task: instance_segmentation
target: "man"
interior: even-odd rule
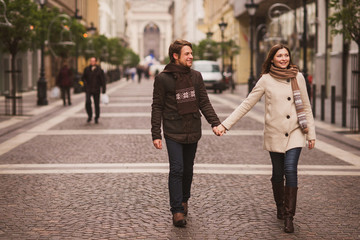
[[[91,96],[93,97],[95,108],[95,123],[98,124],[98,120],[100,116],[100,91],[102,87],[102,93],[105,94],[106,92],[106,81],[104,73],[100,66],[96,65],[97,58],[93,57],[90,60],[90,65],[85,68],[82,78],[84,84],[86,95],[86,109],[88,116],[87,122],[89,123],[92,119],[92,115]]]
[[[165,66],[164,71],[156,76],[154,84],[152,110],[152,114],[151,118],[153,143],[156,149],[162,149],[161,122],[163,125],[163,129],[170,165],[170,169],[168,183],[169,187],[171,211],[173,215],[173,224],[178,227],[184,227],[186,223],[185,217],[188,211],[188,202],[192,181],[194,160],[197,148],[197,144],[201,136],[201,117],[200,110],[213,128],[213,131],[217,133],[217,126],[220,122],[209,100],[201,74],[196,71],[191,69],[193,59],[191,43],[184,40],[177,40],[169,46],[169,55],[171,62]]]

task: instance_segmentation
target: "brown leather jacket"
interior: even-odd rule
[[[197,142],[201,137],[201,113],[203,114],[208,122],[213,127],[219,125],[220,121],[209,100],[201,74],[195,70],[191,70],[191,76],[194,86],[198,105],[200,112],[193,113],[182,115],[179,114],[177,110],[177,104],[175,94],[175,77],[170,73],[165,73],[163,72],[156,76],[154,84],[151,120],[152,128],[151,128],[153,140],[158,139],[162,139],[161,134],[161,123],[163,123],[163,128],[164,136],[179,143],[184,143],[184,144]]]

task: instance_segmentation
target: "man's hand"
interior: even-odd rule
[[[156,139],[152,141],[154,142],[153,143],[156,149],[162,149],[162,140],[160,139]]]

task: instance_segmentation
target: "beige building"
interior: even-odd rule
[[[249,61],[246,59],[249,59],[248,34],[248,23],[239,21],[235,18],[234,13],[234,0],[204,0],[204,9],[205,13],[203,29],[212,33],[212,40],[213,40],[219,43],[222,41],[221,32],[219,25],[222,21],[227,24],[227,25],[224,31],[224,43],[232,39],[240,48],[240,53],[234,56],[233,68],[234,74],[234,78],[237,83],[246,83],[249,75]],[[230,59],[225,57],[225,67],[230,65]],[[220,63],[222,59],[218,59],[219,63]]]
[[[99,5],[97,0],[47,0],[44,6],[51,8],[55,7],[59,9],[61,13],[66,13],[71,17],[75,16],[76,9],[78,9],[77,15],[82,17],[77,20],[87,28],[93,23],[93,26],[99,29],[99,15],[98,11]],[[17,85],[17,90],[21,92],[36,89],[40,73],[40,50],[35,51],[29,51],[22,53],[18,53],[16,61],[17,68],[22,71],[18,78]],[[60,64],[60,58],[49,54],[44,56],[45,73],[45,77],[47,81],[47,87],[50,88],[54,86],[56,77]],[[0,94],[8,94],[10,87],[10,78],[9,74],[4,74],[4,70],[0,72]],[[10,56],[7,54],[0,54],[0,59],[3,63],[2,67],[5,69],[9,69],[10,61]],[[78,69],[81,73],[86,64],[84,59],[79,57],[78,60]],[[71,58],[69,62],[71,66],[75,67],[75,58]]]
[[[202,30],[214,33],[211,39],[221,42],[221,33],[218,26],[222,18],[228,25],[224,32],[224,40],[233,39],[240,47],[240,54],[235,57],[234,68],[236,72],[236,82],[241,83],[246,83],[250,75],[250,40],[253,44],[253,69],[255,79],[259,78],[262,65],[271,46],[277,43],[285,43],[291,50],[293,61],[307,77],[309,83],[317,86],[315,95],[320,96],[321,85],[325,91],[325,96],[330,97],[332,88],[336,87],[336,99],[342,99],[342,113],[336,113],[345,116],[351,111],[350,118],[357,115],[355,107],[351,107],[359,96],[360,92],[352,90],[356,87],[356,78],[353,72],[356,68],[358,46],[352,41],[347,45],[343,40],[343,35],[331,35],[331,29],[326,19],[335,11],[329,7],[329,1],[323,0],[292,1],[287,0],[204,0],[204,7],[205,11],[204,24],[209,30]],[[253,2],[258,5],[253,18],[253,37],[250,36],[250,17],[245,5]],[[349,119],[343,118],[342,126],[348,126],[352,124]],[[306,29],[306,56],[304,54],[304,34]],[[315,91],[310,90],[311,97]],[[304,18],[306,12],[306,28]],[[225,59],[226,65],[229,60]]]

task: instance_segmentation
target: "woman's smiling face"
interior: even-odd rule
[[[281,68],[287,68],[289,64],[290,60],[289,52],[288,52],[286,48],[281,48],[283,49],[279,49],[274,56],[272,62],[276,67]]]

